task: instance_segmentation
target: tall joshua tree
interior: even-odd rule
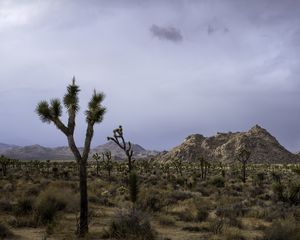
[[[78,236],[84,236],[88,231],[88,208],[87,185],[87,160],[89,155],[91,142],[94,134],[94,124],[102,122],[106,109],[101,104],[104,98],[104,94],[95,90],[88,104],[87,110],[85,111],[87,126],[83,152],[81,153],[76,145],[74,138],[75,122],[76,115],[79,109],[79,101],[78,94],[80,91],[79,86],[75,84],[75,78],[74,76],[72,82],[67,88],[67,92],[63,98],[63,102],[68,114],[68,121],[66,126],[61,120],[62,112],[62,105],[60,99],[52,99],[49,103],[46,101],[42,101],[37,104],[36,111],[42,122],[49,123],[53,123],[67,138],[69,147],[71,150],[79,166],[80,190],[80,219],[78,229]]]

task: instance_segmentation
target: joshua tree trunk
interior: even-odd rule
[[[246,180],[246,163],[244,160],[243,165],[243,179],[242,179],[245,184]]]
[[[87,171],[86,164],[81,163],[79,168],[80,170],[79,177],[80,175],[80,221],[79,226],[78,233],[80,236],[84,236],[88,231],[88,204],[87,185]]]

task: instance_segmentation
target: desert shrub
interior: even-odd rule
[[[220,234],[223,230],[224,224],[224,220],[222,218],[219,218],[212,220],[209,225],[209,230],[215,234]]]
[[[248,210],[248,208],[247,208],[240,203],[236,203],[234,204],[230,204],[225,206],[221,206],[217,207],[216,211],[216,215],[220,217],[234,218],[242,216],[246,215],[245,214]]]
[[[4,193],[5,192],[13,192],[15,190],[15,186],[13,184],[9,183],[8,183],[4,185],[2,189]]]
[[[290,219],[288,218],[289,219],[274,222],[273,224],[264,231],[264,235],[263,240],[299,240],[300,238],[300,225],[294,219]]]
[[[284,201],[285,197],[284,199],[284,187],[280,182],[276,181],[272,184],[272,189],[275,196],[276,200],[283,201]]]
[[[197,226],[186,226],[182,228],[182,230],[192,232],[201,232],[203,229],[201,227]]]
[[[47,224],[52,222],[54,218],[58,211],[65,210],[65,209],[69,211],[73,210],[74,206],[73,205],[76,201],[76,196],[73,195],[70,190],[66,189],[47,188],[46,191],[42,192],[38,197],[36,201],[35,211],[36,213],[37,221],[42,224]]]
[[[266,172],[260,171],[256,173],[254,177],[254,182],[255,184],[260,186],[264,183],[265,177],[266,176],[265,173]]]
[[[28,213],[32,212],[34,203],[32,198],[24,196],[19,199],[18,200],[15,211],[16,215],[28,214]]]
[[[62,207],[61,202],[57,201],[57,199],[53,197],[49,196],[47,196],[39,202],[36,208],[37,217],[37,221],[41,223],[42,224],[47,224],[52,222],[58,210],[63,208]]]
[[[300,182],[297,182],[293,183],[289,186],[287,195],[287,199],[288,199],[290,203],[297,205],[300,204]]]
[[[7,226],[3,223],[0,223],[0,239],[6,239],[13,236],[12,232],[11,232]]]
[[[0,211],[6,212],[10,212],[12,209],[12,205],[10,201],[8,200],[10,199],[5,198],[1,198],[0,201]]]
[[[156,212],[161,210],[165,205],[164,198],[161,192],[157,190],[153,189],[144,189],[140,192],[139,197],[140,195],[139,199],[138,204],[140,208],[144,210]]]
[[[200,209],[197,209],[196,221],[200,222],[204,221],[208,218],[209,214],[208,210],[203,208],[198,208]]]
[[[35,184],[31,186],[26,190],[26,194],[29,196],[36,196],[40,193],[41,189],[41,186],[39,184]]]
[[[160,225],[169,226],[174,226],[176,221],[175,220],[172,216],[164,215],[161,216],[160,215],[158,220]]]
[[[191,192],[185,191],[175,190],[177,191],[173,191],[165,197],[168,199],[166,199],[167,205],[174,204],[178,202],[178,201],[182,201],[192,198],[193,196]]]
[[[131,211],[126,213],[122,212],[118,213],[113,219],[107,232],[108,237],[116,239],[129,240],[134,240],[132,239],[141,240],[152,240],[156,239],[156,233],[152,227],[148,218],[145,214],[140,211],[136,210]]]
[[[10,217],[8,220],[8,224],[13,227],[37,227],[37,223],[36,218],[34,214],[30,215],[22,216]]]
[[[244,235],[243,237],[243,235],[239,229],[229,229],[225,231],[223,235],[224,235],[224,239],[227,240],[244,240],[246,239]]]
[[[186,222],[191,222],[195,220],[195,217],[192,210],[191,209],[187,209],[183,208],[179,211],[174,212],[174,213],[178,218],[178,220]]]
[[[225,186],[225,181],[224,177],[220,176],[216,176],[214,177],[210,180],[210,184],[211,184],[219,188],[221,188]]]

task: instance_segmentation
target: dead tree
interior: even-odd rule
[[[125,153],[127,157],[128,161],[128,171],[130,174],[133,169],[135,160],[132,159],[133,152],[131,143],[130,142],[126,143],[123,136],[123,131],[122,126],[119,126],[119,127],[113,130],[113,137],[107,137],[107,140],[110,141],[110,140],[117,144]]]
[[[50,102],[44,101],[39,102],[36,108],[36,112],[39,116],[42,122],[49,123],[53,123],[67,138],[69,147],[71,150],[79,166],[80,196],[80,219],[77,233],[80,236],[84,236],[88,231],[88,207],[87,184],[87,160],[89,155],[91,142],[94,134],[94,124],[102,122],[104,114],[106,109],[101,104],[104,98],[104,94],[96,92],[95,90],[88,104],[87,110],[85,111],[87,126],[83,152],[80,152],[74,140],[75,119],[79,109],[79,101],[78,94],[80,90],[78,85],[75,84],[75,79],[73,76],[73,81],[67,88],[67,92],[63,99],[63,103],[67,110],[68,116],[68,121],[66,126],[61,120],[62,110],[61,100],[57,99],[52,99]]]

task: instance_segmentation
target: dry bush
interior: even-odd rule
[[[36,201],[35,211],[36,213],[37,221],[42,224],[47,224],[52,222],[58,211],[60,211],[65,210],[69,212],[73,212],[76,211],[79,205],[78,200],[78,196],[73,193],[70,189],[59,189],[51,187],[40,193]]]
[[[13,235],[11,231],[9,229],[4,223],[0,223],[0,239],[8,239],[12,237],[13,237]]]
[[[156,232],[152,227],[148,218],[145,214],[140,211],[136,210],[132,210],[129,212],[120,212],[114,217],[106,234],[107,235],[102,237],[112,238],[120,240],[152,240],[156,239]]]
[[[223,235],[223,239],[226,240],[246,240],[245,236],[244,236],[240,230],[236,228],[231,228],[233,229],[226,229],[226,231],[224,231]]]
[[[12,211],[13,208],[11,203],[9,199],[5,198],[1,198],[0,201],[0,211],[4,212],[8,212]]]
[[[288,218],[284,220],[278,220],[273,223],[270,227],[265,230],[263,240],[299,240],[300,238],[300,226],[299,222],[296,222],[294,218]]]
[[[174,217],[167,215],[163,215],[159,216],[158,220],[160,225],[169,226],[175,226],[176,222],[174,218]]]

